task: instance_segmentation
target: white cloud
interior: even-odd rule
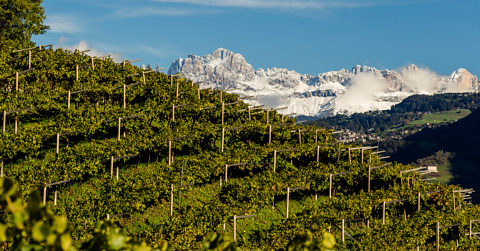
[[[80,41],[76,44],[71,45],[67,44],[67,39],[64,37],[60,37],[59,42],[55,47],[57,48],[61,48],[72,51],[77,50],[82,51],[89,50],[91,50],[85,53],[86,54],[92,56],[97,56],[97,57],[109,55],[112,57],[115,62],[121,62],[123,59],[120,53],[113,53],[111,52],[105,53],[96,49],[90,47],[86,41],[82,40]]]
[[[130,9],[120,9],[115,11],[115,15],[122,18],[142,17],[147,16],[183,16],[190,15],[194,13],[196,13],[192,10],[187,9],[171,8],[166,8],[148,7],[144,7],[146,8]]]
[[[369,105],[375,102],[378,96],[385,92],[388,89],[389,85],[388,81],[386,79],[375,76],[373,72],[363,72],[354,76],[351,81],[351,85],[343,95],[337,97],[336,101],[335,101],[338,107],[341,107],[346,110],[359,108],[363,105]]]
[[[50,15],[52,16],[47,16],[45,23],[46,25],[50,26],[49,32],[60,33],[65,33],[69,34],[78,33],[84,32],[84,28],[82,22],[78,20],[77,19],[76,17],[69,15]]]
[[[412,90],[418,93],[425,93],[429,94],[438,91],[439,86],[440,76],[436,73],[432,71],[427,68],[408,67],[401,70],[401,75],[405,81],[405,85]]]
[[[318,10],[330,8],[353,8],[374,6],[398,4],[404,4],[413,1],[385,0],[332,0],[260,0],[153,0],[157,2],[170,3],[178,3],[218,7],[236,7],[241,8],[264,9],[295,9],[300,10],[313,9]],[[421,0],[416,2],[422,2]]]

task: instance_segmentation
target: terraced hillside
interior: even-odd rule
[[[424,178],[425,171],[406,166],[382,162],[378,149],[344,144],[336,140],[338,133],[311,126],[306,126],[265,107],[250,107],[241,101],[247,98],[228,94],[220,90],[200,89],[197,84],[177,76],[161,74],[156,70],[143,70],[126,62],[118,64],[107,58],[93,58],[82,53],[39,47],[12,53],[20,48],[3,46],[0,55],[0,77],[2,81],[0,103],[3,114],[3,131],[0,135],[1,176],[16,181],[23,197],[28,201],[36,190],[43,195],[43,203],[56,214],[67,216],[73,244],[77,246],[91,242],[98,222],[107,221],[124,229],[133,239],[145,242],[148,246],[165,247],[166,243],[176,249],[215,248],[215,242],[228,243],[224,247],[245,249],[332,248],[331,235],[336,239],[335,249],[427,249],[453,247],[472,249],[480,245],[477,235],[480,226],[471,220],[480,219],[480,208],[465,201],[470,191],[454,186],[431,184]],[[4,222],[8,222],[8,214],[3,215]],[[7,240],[5,246],[14,244]]]

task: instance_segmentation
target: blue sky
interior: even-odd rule
[[[91,48],[98,54],[113,53],[118,59],[144,59],[137,64],[159,65],[168,68],[175,59],[191,54],[202,55],[208,54],[220,47],[241,53],[254,68],[285,67],[299,72],[312,74],[351,67],[357,64],[373,66],[382,69],[398,69],[412,63],[428,68],[442,75],[447,75],[459,67],[466,68],[475,75],[480,75],[480,15],[480,1],[475,0],[289,0],[44,0],[43,4],[47,16],[46,23],[52,27],[46,34],[34,37],[36,43],[51,44],[64,48],[85,47]]]

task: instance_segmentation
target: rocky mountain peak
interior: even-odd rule
[[[419,93],[428,94],[447,92],[477,92],[479,88],[478,78],[462,68],[458,69],[450,76],[439,76],[435,73],[425,68],[420,68],[412,64],[398,72],[386,69],[381,70],[363,65],[355,65],[349,70],[342,69],[337,71],[331,71],[315,75],[303,74],[283,68],[255,69],[248,63],[242,55],[223,48],[219,48],[210,54],[202,56],[190,55],[185,58],[180,58],[173,62],[168,72],[174,74],[180,72],[186,77],[198,82],[203,82],[201,87],[213,87],[221,89],[236,89],[235,93],[242,95],[255,96],[255,98],[248,101],[253,105],[264,105],[272,107],[289,107],[281,113],[295,113],[299,115],[323,117],[339,113],[349,114],[356,112],[364,112],[372,110],[385,110],[398,103],[408,96]]]
[[[479,82],[478,77],[472,74],[467,70],[463,68],[459,68],[451,74],[450,78],[450,82],[455,83],[456,83],[456,87],[458,92],[465,92],[478,91],[479,89]]]
[[[408,71],[417,71],[419,68],[414,64],[410,64],[407,68]]]

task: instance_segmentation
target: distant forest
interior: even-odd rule
[[[448,93],[446,94],[424,95],[413,95],[405,99],[400,103],[393,106],[390,110],[369,112],[365,113],[357,113],[350,115],[338,115],[310,122],[321,127],[341,129],[348,129],[359,132],[380,132],[397,125],[402,125],[414,120],[420,119],[424,113],[432,113],[458,109],[468,109],[472,111],[480,107],[480,93]]]

